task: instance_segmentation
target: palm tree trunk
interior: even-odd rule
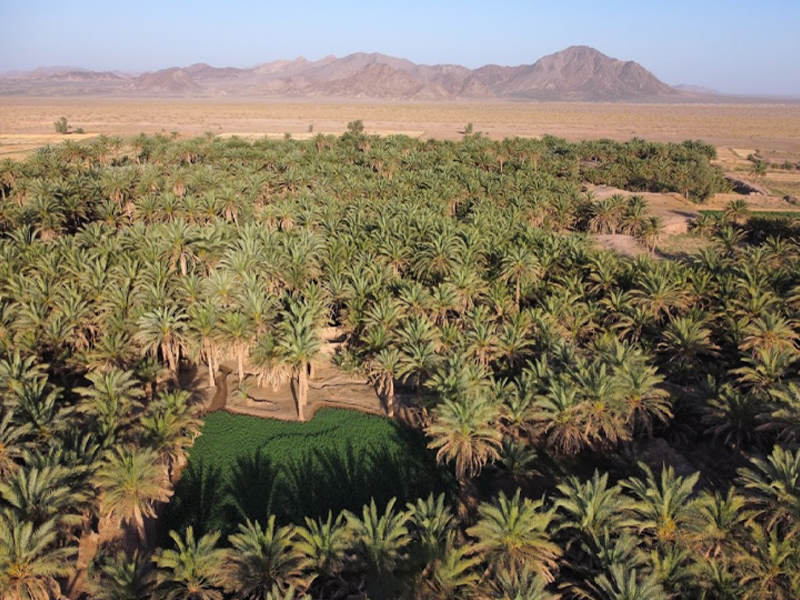
[[[477,498],[478,492],[474,481],[472,477],[466,476],[459,481],[459,489],[457,501],[457,511],[462,520],[466,522],[473,521],[477,512]]]
[[[213,354],[211,350],[210,344],[207,339],[204,343],[207,360],[208,371],[209,377],[209,387],[215,387],[214,367],[213,362]]]
[[[162,345],[162,353],[167,363],[168,368],[172,373],[173,375],[177,376],[176,362],[172,350],[171,345],[169,341],[165,341]]]
[[[308,363],[302,363],[298,372],[298,391],[297,395],[298,413],[298,417],[300,421],[305,421],[305,406],[307,402],[308,388]]]
[[[238,352],[238,366],[239,382],[240,390],[244,379],[244,351],[241,347]]]
[[[134,519],[139,542],[141,549],[147,548],[147,537],[145,524],[143,515],[137,506],[135,509],[135,515]]]
[[[389,418],[394,418],[394,403],[395,405],[394,384],[393,377],[390,376],[388,379],[387,388],[387,411]]]

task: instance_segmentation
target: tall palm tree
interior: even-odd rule
[[[522,282],[540,275],[541,271],[540,265],[534,254],[527,248],[523,246],[512,246],[503,257],[500,265],[501,271],[501,279],[514,281],[515,285],[515,302],[518,308],[520,308]]]
[[[156,597],[172,600],[224,600],[224,591],[229,587],[229,581],[225,566],[228,551],[216,547],[220,533],[207,534],[196,540],[193,529],[190,525],[182,537],[173,530],[169,534],[175,545],[175,549],[162,549],[153,557],[157,568],[157,580]]]
[[[266,527],[262,528],[259,523],[248,520],[245,524],[240,524],[237,533],[228,537],[232,550],[228,556],[228,567],[233,586],[237,589],[237,597],[252,600],[263,598],[274,586],[283,592],[290,587],[305,587],[309,580],[301,570],[303,553],[294,544],[294,529],[290,526],[276,527],[274,514],[269,519]]]
[[[718,491],[706,492],[700,495],[695,504],[693,513],[688,523],[689,532],[687,538],[690,547],[701,554],[704,560],[736,554],[740,551],[746,537],[746,525],[752,514],[746,508],[746,498],[737,492],[734,487],[730,487],[727,493],[723,494]]]
[[[370,504],[363,507],[361,518],[352,513],[346,513],[348,524],[356,542],[369,567],[377,576],[387,576],[391,574],[399,562],[405,559],[405,553],[412,540],[409,530],[410,513],[406,511],[397,511],[393,508],[397,500],[393,498],[388,503],[383,513],[379,515],[375,500],[371,500]]]
[[[528,568],[534,570],[549,582],[553,581],[558,568],[557,560],[562,552],[560,547],[551,540],[548,532],[554,512],[543,510],[543,500],[533,501],[521,498],[518,490],[510,500],[502,491],[494,503],[482,503],[478,510],[479,516],[477,524],[466,531],[476,540],[472,547],[487,563],[492,571],[496,572],[504,569],[512,573],[520,573]]]
[[[447,400],[435,409],[433,421],[426,429],[426,433],[430,440],[427,447],[437,450],[437,462],[454,462],[456,475],[462,487],[462,491],[466,492],[473,478],[478,475],[486,464],[499,458],[499,450],[502,445],[502,434],[495,424],[499,414],[498,408],[487,399],[479,398],[458,401]]]
[[[101,441],[107,444],[113,443],[119,431],[128,429],[134,421],[144,395],[140,382],[136,380],[130,372],[112,367],[108,370],[91,372],[86,376],[92,387],[78,387],[73,390],[83,397],[77,409],[91,418],[93,422],[92,429]]]
[[[622,519],[622,500],[621,491],[618,486],[608,487],[608,473],[601,475],[596,469],[592,479],[582,482],[574,476],[557,486],[562,497],[556,500],[554,507],[558,515],[558,535],[566,540],[566,547],[568,551],[576,544],[586,553],[590,555],[597,551],[598,544],[606,531],[615,531],[620,528]]]
[[[296,538],[294,542],[295,549],[303,555],[302,566],[303,571],[318,575],[314,583],[318,584],[323,593],[328,584],[334,581],[339,575],[347,561],[347,551],[352,545],[352,532],[349,526],[344,513],[338,514],[335,520],[330,511],[326,519],[313,520],[306,517],[304,526],[296,527]]]
[[[800,449],[794,452],[776,445],[770,455],[765,459],[757,457],[751,459],[752,468],[743,468],[738,471],[739,478],[745,489],[749,490],[752,496],[751,502],[754,509],[764,520],[770,530],[780,526],[785,533],[800,534]]]
[[[456,546],[451,539],[441,558],[435,561],[423,574],[424,590],[433,597],[448,600],[454,600],[462,598],[470,598],[481,576],[476,569],[481,560],[479,556],[471,555],[472,550],[468,545]]]
[[[167,476],[156,455],[151,449],[134,450],[119,448],[109,454],[100,466],[95,477],[96,486],[101,490],[100,505],[104,516],[118,523],[125,523],[134,527],[142,545],[146,546],[145,519],[156,517],[156,503],[166,502],[172,494]]]
[[[609,572],[601,575],[596,579],[592,587],[596,589],[601,600],[667,600],[671,597],[665,592],[654,574],[640,575],[637,569],[632,569],[621,564],[615,564],[610,567]]]
[[[520,571],[510,571],[502,568],[488,583],[488,590],[482,591],[483,597],[492,600],[558,600],[562,597],[547,590],[545,579],[534,570],[527,567]]]
[[[294,367],[296,382],[295,392],[297,401],[298,417],[300,421],[305,421],[305,410],[308,400],[308,382],[310,363],[313,358],[318,354],[321,344],[316,326],[312,307],[301,301],[290,300],[285,316],[279,327],[279,344],[280,352],[286,362]]]
[[[651,256],[653,256],[658,243],[664,234],[664,229],[663,220],[658,216],[651,216],[643,224],[637,237],[648,250]]]
[[[592,421],[606,420],[608,432],[624,431],[618,416],[611,411],[613,407],[603,404],[598,404],[598,409],[593,416],[590,403],[580,396],[578,384],[566,380],[551,383],[544,393],[536,396],[532,419],[532,432],[545,444],[560,454],[576,454],[596,440],[601,443],[605,443],[606,438],[601,435],[597,427]]]
[[[184,463],[186,449],[191,446],[199,435],[202,424],[199,414],[199,405],[190,405],[190,392],[183,390],[163,391],[148,405],[147,410],[141,417],[142,438],[151,449],[155,451],[165,465],[169,480],[172,481],[174,465]]]
[[[739,583],[744,592],[742,596],[743,600],[793,600],[800,591],[800,553],[797,548],[796,537],[782,535],[775,529],[768,531],[756,524],[751,530],[752,542],[749,553],[744,557],[742,573]]]
[[[383,348],[368,361],[368,371],[372,380],[374,381],[379,394],[383,396],[388,417],[393,419],[395,408],[395,379],[400,371],[401,367],[401,358],[399,350],[395,348]]]
[[[684,533],[692,514],[693,506],[692,494],[699,477],[699,472],[687,477],[676,476],[673,467],[664,467],[657,480],[651,469],[641,462],[640,467],[645,475],[644,479],[636,477],[620,482],[623,487],[632,493],[635,501],[627,508],[631,516],[630,524],[641,532],[650,535],[659,545],[668,545],[679,539]]]
[[[186,317],[178,308],[174,307],[160,307],[145,313],[139,318],[137,330],[134,337],[142,346],[143,351],[155,357],[160,353],[172,374],[176,377],[182,349],[184,345],[184,334],[186,326]]]
[[[139,553],[137,549],[130,558],[122,551],[99,565],[96,575],[87,582],[86,588],[93,600],[149,600],[152,596],[155,585],[155,575],[150,557]]]
[[[456,524],[454,517],[449,507],[445,505],[445,495],[441,494],[435,498],[432,493],[426,498],[420,498],[414,503],[408,503],[407,508],[411,517],[411,530],[415,539],[421,546],[421,555],[427,564],[443,554],[445,542]]]
[[[16,421],[14,411],[9,410],[0,413],[0,478],[4,478],[14,471],[18,468],[18,462],[27,446],[27,438],[31,428],[28,423],[22,424]]]
[[[236,356],[239,381],[240,387],[243,387],[245,375],[245,361],[249,353],[253,340],[253,335],[251,323],[247,316],[240,312],[236,311],[227,311],[222,314],[219,326],[221,337],[228,350]]]
[[[0,496],[7,509],[37,526],[52,520],[58,525],[60,532],[64,532],[84,522],[82,512],[87,509],[93,498],[81,480],[86,471],[78,466],[71,468],[56,464],[48,464],[48,460],[41,460],[41,464],[23,465],[0,483]]]
[[[75,547],[56,547],[57,531],[55,521],[48,521],[37,527],[31,522],[20,520],[11,513],[3,512],[0,516],[0,595],[9,600],[50,600],[61,596],[58,580],[68,575],[74,570],[70,562],[75,553]]]

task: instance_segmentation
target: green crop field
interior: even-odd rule
[[[396,422],[380,417],[336,409],[323,409],[308,423],[288,422],[217,412],[208,415],[200,438],[196,441],[169,506],[165,531],[192,525],[202,531],[218,530],[231,531],[247,517],[265,523],[267,514],[276,514],[280,521],[302,522],[303,516],[324,516],[329,510],[358,509],[373,497],[381,504],[396,496],[402,502],[450,489],[450,474],[436,465],[434,455],[426,448],[424,436]]]

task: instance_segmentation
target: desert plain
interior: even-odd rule
[[[403,134],[423,138],[456,139],[462,136],[464,125],[472,123],[474,129],[496,139],[514,135],[526,137],[548,134],[572,140],[602,138],[625,140],[635,137],[664,142],[700,139],[718,146],[800,154],[800,103],[744,103],[693,104],[554,102],[461,102],[439,103],[312,100],[306,99],[269,100],[238,98],[22,97],[0,96],[0,155],[4,156],[39,144],[62,141],[65,137],[55,133],[53,122],[64,115],[72,127],[84,129],[86,137],[100,134],[125,136],[141,133],[176,132],[182,136],[194,136],[209,133],[247,137],[290,134],[298,140],[312,133],[338,134],[344,131],[348,122],[361,118],[369,134]]]

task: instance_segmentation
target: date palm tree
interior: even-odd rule
[[[326,519],[313,520],[309,518],[305,518],[305,526],[296,527],[295,549],[303,556],[302,563],[302,570],[317,575],[314,585],[319,587],[323,593],[329,584],[334,583],[347,562],[347,551],[352,545],[352,532],[349,526],[344,513],[338,514],[336,518],[329,512]]]
[[[521,497],[518,489],[513,498],[508,498],[502,491],[494,503],[482,503],[478,510],[478,522],[466,532],[476,540],[472,548],[489,565],[489,569],[495,572],[506,570],[511,573],[519,573],[528,568],[535,571],[547,581],[552,582],[558,569],[558,559],[562,552],[560,547],[551,540],[548,531],[554,516],[552,511],[543,510],[543,500],[533,501]]]
[[[125,523],[135,528],[142,546],[146,546],[145,519],[156,517],[156,503],[167,501],[172,493],[166,474],[154,451],[145,449],[137,450],[118,448],[109,454],[100,466],[95,477],[95,482],[101,493],[100,501],[102,515],[118,524]]]
[[[27,446],[27,438],[30,431],[30,426],[26,423],[18,423],[12,410],[0,412],[0,478],[5,478],[18,468],[18,462]]]
[[[304,588],[308,581],[301,568],[303,553],[294,544],[294,529],[290,526],[276,527],[274,514],[268,518],[267,527],[262,528],[259,523],[248,520],[245,524],[239,524],[238,532],[228,537],[232,550],[227,557],[228,572],[237,591],[237,597],[248,599],[263,598],[274,587],[285,593],[290,587]]]
[[[535,255],[531,253],[529,249],[523,246],[511,246],[502,258],[500,275],[503,280],[513,281],[515,285],[515,302],[518,308],[520,308],[521,296],[521,288],[523,281],[539,276],[541,273],[541,267]]]
[[[768,531],[757,525],[752,528],[752,544],[749,552],[745,557],[739,584],[743,589],[742,600],[793,600],[800,591],[800,556],[796,544],[796,538],[792,536],[783,536],[775,529]]]
[[[136,412],[141,408],[144,395],[141,384],[129,371],[124,371],[113,367],[105,371],[97,371],[87,374],[86,378],[91,383],[91,387],[78,387],[73,390],[82,396],[78,411],[88,416],[92,421],[93,432],[106,447],[115,441],[120,431],[128,431],[135,419]]]
[[[87,510],[93,498],[90,492],[81,481],[84,477],[85,470],[78,467],[70,468],[56,464],[48,464],[43,459],[42,464],[23,465],[0,483],[0,496],[6,508],[21,518],[38,526],[52,520],[58,527],[59,532],[64,533],[84,522],[82,511]]]
[[[566,541],[566,550],[571,550],[576,544],[583,553],[582,558],[595,555],[604,533],[617,530],[621,527],[623,499],[619,487],[608,486],[608,473],[601,475],[596,469],[592,478],[584,482],[573,476],[557,486],[561,496],[556,501],[554,507],[558,516],[558,535]]]
[[[423,573],[424,581],[423,589],[433,597],[448,600],[453,600],[471,597],[480,578],[480,574],[476,569],[481,560],[479,556],[472,555],[472,550],[468,545],[455,546],[452,541],[447,546],[442,557]]]
[[[800,535],[800,449],[794,452],[776,445],[770,455],[765,459],[756,457],[751,460],[752,467],[743,468],[738,471],[740,481],[746,490],[750,490],[752,507],[765,522],[769,530],[780,526],[785,534]]]
[[[244,385],[245,371],[245,361],[250,351],[254,336],[251,323],[247,316],[240,312],[236,311],[225,311],[221,317],[219,327],[221,339],[229,351],[236,357],[240,389]]]
[[[639,463],[645,478],[635,477],[624,481],[620,484],[633,495],[634,501],[628,509],[631,516],[630,524],[640,532],[651,536],[657,544],[666,545],[673,543],[683,535],[693,509],[692,493],[699,477],[699,472],[687,477],[676,476],[673,467],[664,467],[658,479],[645,464]]]
[[[658,216],[650,216],[643,224],[637,237],[648,250],[651,256],[654,255],[657,245],[664,233],[664,227],[663,220]]]
[[[160,307],[145,313],[139,318],[137,329],[134,337],[141,344],[143,352],[147,353],[156,358],[159,352],[173,376],[177,376],[177,371],[184,342],[184,337],[186,326],[186,316],[176,307]]]
[[[421,556],[426,564],[443,555],[444,546],[450,532],[454,529],[456,522],[451,510],[445,504],[445,495],[441,494],[435,498],[432,493],[426,498],[420,498],[414,503],[408,503],[407,508],[411,517],[411,530],[412,534],[421,547]]]
[[[665,592],[654,574],[639,574],[638,569],[632,569],[621,564],[615,564],[610,567],[609,572],[601,575],[596,579],[592,587],[597,591],[599,599],[606,600],[667,600],[671,597]]]
[[[208,371],[209,388],[216,386],[215,374],[218,368],[219,356],[219,351],[217,347],[219,319],[218,311],[212,303],[208,302],[194,303],[188,311],[187,335],[193,355],[205,363]]]
[[[217,547],[219,533],[211,533],[195,539],[193,528],[189,525],[183,537],[172,530],[169,535],[175,545],[175,549],[161,549],[154,557],[154,562],[158,570],[156,576],[157,580],[156,597],[172,600],[224,600],[224,591],[230,586],[225,566],[228,551]]]
[[[379,394],[383,396],[388,417],[393,419],[395,410],[395,381],[401,368],[401,359],[399,350],[395,348],[383,348],[369,360],[367,368],[371,379],[374,381]]]
[[[99,565],[96,576],[88,581],[86,587],[92,600],[148,600],[153,597],[155,582],[155,575],[150,557],[140,554],[137,549],[130,558],[122,550]]]
[[[198,405],[190,405],[190,392],[183,390],[166,391],[161,392],[148,406],[140,421],[142,437],[149,448],[155,451],[165,466],[169,481],[173,480],[174,466],[184,464],[186,449],[191,446],[199,435],[202,424]]]
[[[663,340],[658,347],[663,354],[669,366],[676,372],[685,376],[696,377],[698,372],[697,368],[702,362],[704,358],[717,356],[719,348],[713,341],[711,330],[707,328],[703,322],[690,315],[685,317],[678,316],[670,320],[663,332]]]
[[[499,416],[498,408],[486,398],[478,398],[455,401],[446,399],[434,412],[433,422],[426,428],[426,433],[430,440],[427,447],[437,450],[437,462],[452,462],[455,467],[455,472],[464,493],[468,493],[473,478],[477,476],[486,464],[499,458],[499,451],[502,445],[502,434],[495,424]]]
[[[379,514],[374,498],[369,505],[364,505],[361,518],[352,513],[346,513],[349,528],[360,551],[363,555],[369,567],[378,577],[390,575],[398,564],[405,559],[408,547],[412,540],[409,530],[410,515],[408,511],[396,511],[394,507],[396,502],[394,497],[388,503],[383,513]]]
[[[558,600],[562,597],[547,590],[545,579],[534,570],[527,567],[520,571],[510,571],[502,568],[490,581],[486,582],[489,589],[482,591],[482,597],[492,600]]]
[[[752,514],[746,508],[746,498],[737,492],[734,487],[730,487],[726,495],[716,491],[702,493],[695,503],[693,513],[688,523],[688,531],[687,539],[689,546],[706,560],[736,554],[742,551],[747,532],[746,525]]]
[[[0,595],[9,600],[50,600],[61,595],[58,579],[65,577],[74,570],[70,562],[77,550],[73,547],[60,547],[56,545],[57,529],[54,521],[47,521],[37,527],[31,522],[18,519],[15,515],[4,511],[0,515]]]
[[[288,308],[279,326],[279,345],[280,353],[285,361],[293,367],[295,374],[295,391],[297,403],[298,417],[300,421],[305,421],[305,411],[308,401],[308,382],[310,363],[318,353],[321,345],[314,317],[313,307],[302,301],[290,300]]]

